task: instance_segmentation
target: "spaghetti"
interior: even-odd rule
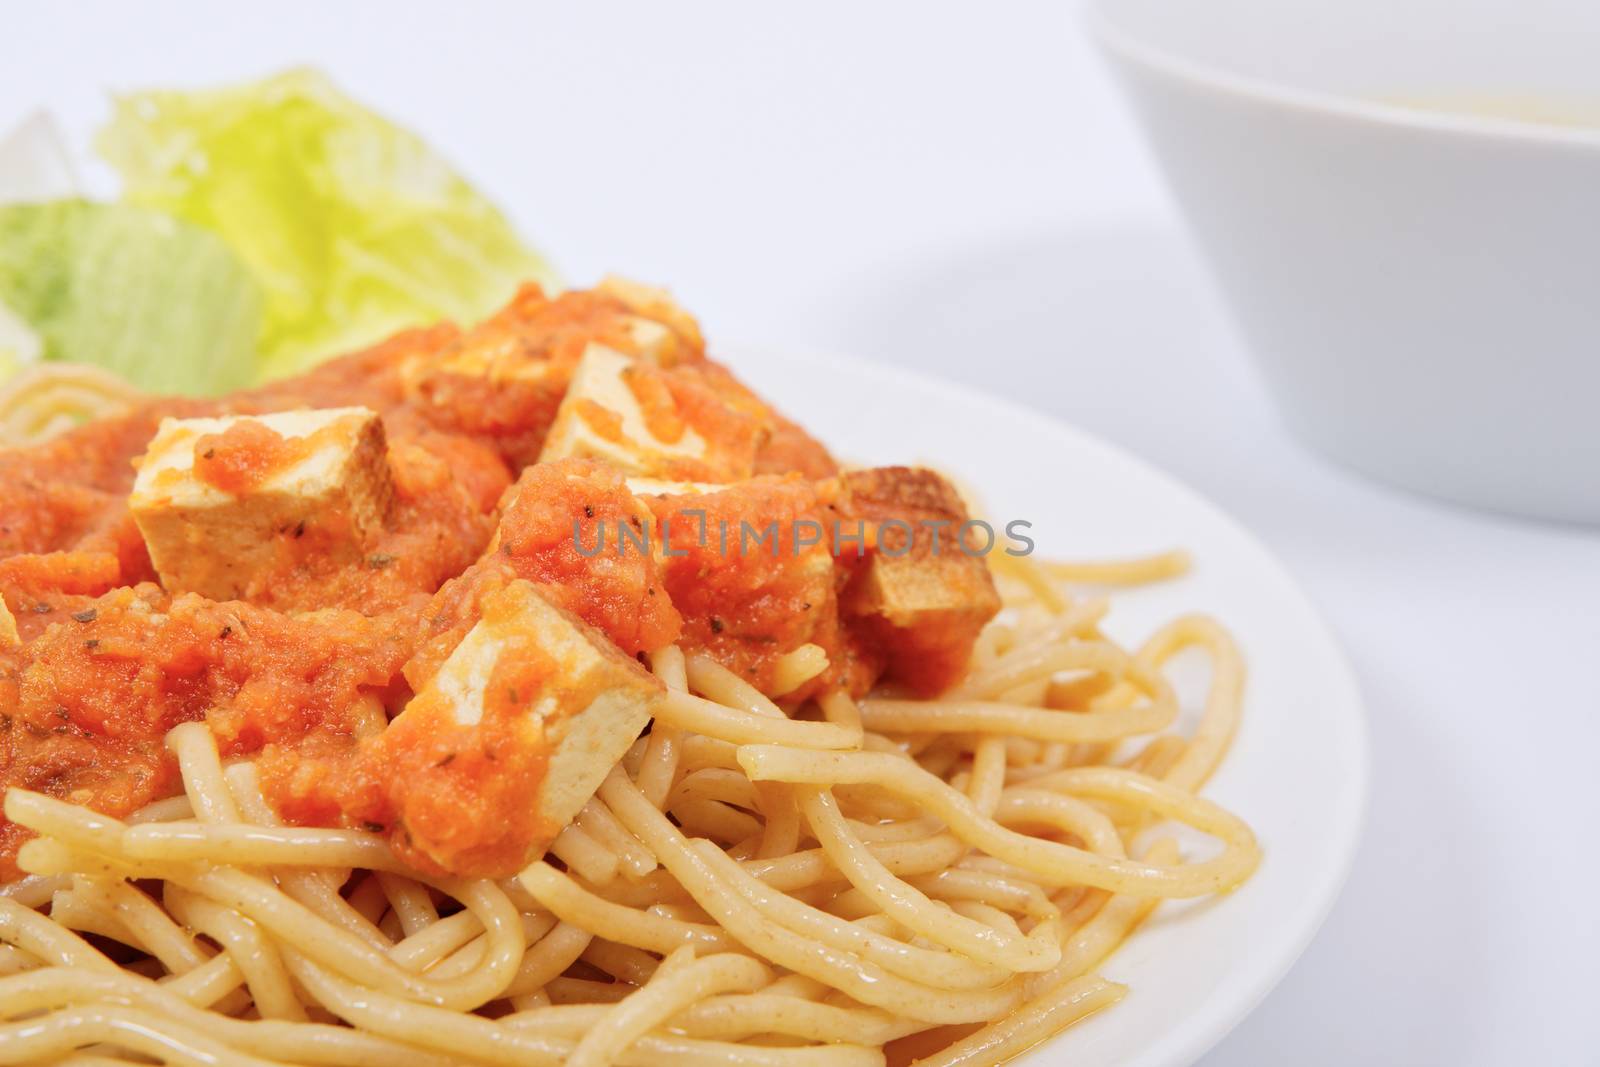
[[[0,447],[35,444],[82,423],[119,414],[135,406],[144,397],[141,393],[113,374],[88,365],[52,362],[30,366],[0,385]]]
[[[616,279],[551,298],[531,285],[483,324],[418,330],[246,394],[198,401],[144,400],[102,373],[61,365],[34,368],[0,393],[0,789],[0,1064],[343,1065],[765,1066],[996,1065],[1124,996],[1100,965],[1165,900],[1227,892],[1251,876],[1260,854],[1248,825],[1199,794],[1229,748],[1241,711],[1244,669],[1232,636],[1209,618],[1182,617],[1130,649],[1106,634],[1107,590],[1181,575],[1186,555],[1070,565],[939,548],[938,530],[965,530],[971,514],[948,479],[922,468],[843,470],[825,448],[707,357],[697,324],[663,292]],[[1189,729],[1167,666],[1186,651],[1210,661],[1209,689]],[[799,536],[780,554],[778,530],[821,529],[853,520],[859,551],[845,554]],[[605,527],[661,537],[633,556],[584,553]],[[705,529],[774,530],[769,553],[711,548]]]
[[[650,664],[671,692],[662,711],[544,858],[509,880],[425,877],[397,858],[383,839],[366,831],[283,826],[262,798],[253,762],[221,760],[207,726],[189,722],[168,735],[185,791],[121,821],[20,789],[6,797],[6,816],[38,833],[17,858],[29,875],[0,895],[0,1063],[383,1064],[406,1067],[464,1064],[837,1065],[998,1063],[1118,1000],[1125,990],[1095,970],[1162,899],[1228,891],[1250,875],[1259,853],[1247,826],[1197,793],[1224,754],[1239,717],[1243,664],[1227,631],[1203,617],[1177,619],[1136,650],[1119,647],[1100,629],[1103,601],[1077,599],[1051,570],[1013,563],[1006,613],[983,633],[964,681],[937,699],[821,697],[812,720],[785,716],[766,695],[707,658],[667,647]],[[1198,725],[1187,737],[1171,731],[1179,705],[1162,667],[1183,649],[1200,649],[1211,661],[1211,684]],[[1158,560],[1061,571],[1106,584],[1170,573],[1171,563]],[[1209,859],[1182,858],[1166,824],[1183,822],[1220,843]],[[823,668],[809,647],[775,673],[787,690]]]

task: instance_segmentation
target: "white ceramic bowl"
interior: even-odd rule
[[[1600,2],[1586,0],[1094,0],[1090,21],[1136,107],[1181,207],[1292,430],[1317,450],[1381,480],[1456,501],[1548,518],[1600,523]],[[1557,115],[1570,125],[1529,120]]]

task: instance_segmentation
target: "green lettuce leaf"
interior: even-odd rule
[[[152,392],[206,395],[250,383],[255,373],[254,349],[261,323],[260,296],[256,283],[234,253],[216,235],[158,212],[123,205],[64,200],[0,206],[0,303],[38,339],[42,358],[92,363]],[[20,363],[32,354],[18,346],[11,358]]]
[[[418,138],[351,100],[316,71],[299,69],[240,87],[198,92],[153,91],[118,98],[113,119],[98,140],[100,152],[122,175],[128,201],[168,212],[220,234],[254,273],[265,295],[264,321],[260,344],[263,378],[293,373],[329,355],[375,341],[401,327],[447,318],[471,322],[505,302],[521,280],[557,281],[546,263],[523,245],[506,218]]]

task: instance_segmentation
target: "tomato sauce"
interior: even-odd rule
[[[412,647],[400,618],[374,619],[349,611],[326,611],[300,618],[238,602],[214,603],[192,595],[170,599],[155,585],[115,590],[61,619],[22,647],[0,653],[0,749],[5,784],[41,791],[119,816],[175,791],[175,769],[162,744],[166,731],[183,722],[207,719],[225,755],[253,752],[270,742],[301,738],[315,729],[348,730],[350,712],[363,694],[386,692]],[[16,874],[10,863],[21,837],[16,827],[0,822],[0,878]]]
[[[810,641],[829,653],[829,671],[786,700],[793,705],[829,685],[863,692],[884,669],[885,647],[845,623],[840,606],[860,561],[834,559],[826,536],[798,545],[792,534],[805,522],[827,531],[839,516],[841,484],[827,450],[708,359],[693,321],[667,316],[646,332],[618,296],[599,291],[549,297],[528,286],[498,315],[466,332],[449,325],[406,333],[290,380],[213,401],[161,400],[34,447],[0,451],[0,594],[16,619],[22,645],[0,649],[0,786],[33,789],[121,817],[181,787],[163,736],[178,723],[207,720],[226,757],[256,755],[265,793],[283,817],[296,823],[363,826],[388,833],[399,851],[425,869],[504,873],[520,861],[517,843],[549,836],[530,804],[548,754],[513,694],[536,687],[548,665],[531,647],[495,670],[485,717],[470,727],[414,699],[508,581],[526,580],[633,656],[676,643],[706,652],[763,688],[782,655]],[[252,576],[240,600],[220,603],[161,590],[127,504],[135,467],[162,418],[363,406],[383,416],[393,495],[381,530],[364,534],[358,553],[328,551],[329,539],[350,536],[335,525],[281,530],[271,560]],[[671,442],[692,428],[748,430],[761,477],[713,494],[636,498],[618,471],[588,459],[534,463],[577,361],[591,342],[643,357],[629,380],[653,432]],[[305,446],[248,421],[197,441],[196,474],[228,493],[246,493],[302,455]],[[0,818],[0,882],[16,875],[15,854],[26,833]],[[428,856],[413,850],[408,825],[436,846]],[[778,538],[740,545],[744,525]],[[403,719],[375,732],[374,708]],[[650,548],[622,545],[623,530]]]
[[[458,722],[447,702],[434,691],[411,702],[402,718],[340,757],[289,761],[286,775],[268,761],[271,796],[278,809],[293,818],[320,822],[339,815],[377,832],[387,831],[398,853],[420,869],[436,872],[505,873],[523,866],[527,842],[551,839],[560,828],[545,826],[532,799],[539,791],[550,756],[541,721],[526,714],[526,700],[549,684],[558,670],[554,659],[533,641],[523,640],[501,654],[485,684],[481,721],[469,727]],[[484,619],[490,620],[499,606],[491,596],[484,606]]]
[[[304,460],[313,451],[312,437],[287,439],[263,423],[252,421],[235,423],[220,434],[203,435],[193,442],[193,471],[198,480],[230,494],[243,495],[257,488],[274,475]]]
[[[842,684],[860,693],[876,674],[876,661],[870,650],[856,643],[840,626],[836,600],[853,567],[849,554],[834,559],[832,536],[840,515],[833,501],[837,482],[814,482],[792,475],[760,477],[713,493],[651,498],[651,506],[666,535],[665,582],[673,604],[684,616],[683,644],[704,651],[763,690],[769,688],[772,668],[783,654],[809,642],[820,645],[829,655],[830,671],[788,699],[796,703],[823,687]]]

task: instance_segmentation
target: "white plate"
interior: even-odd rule
[[[1130,986],[1126,999],[1018,1060],[1032,1067],[1180,1067],[1191,1064],[1241,1020],[1287,972],[1329,911],[1353,858],[1363,811],[1367,773],[1363,711],[1353,675],[1326,627],[1280,564],[1252,536],[1212,505],[1162,472],[1078,430],[1002,401],[893,369],[789,350],[743,344],[728,362],[754,386],[845,458],[876,463],[929,462],[954,473],[980,491],[992,518],[1029,520],[1041,554],[1063,558],[1125,556],[1182,546],[1193,552],[1197,566],[1185,579],[1115,596],[1107,629],[1122,640],[1137,640],[1174,614],[1202,610],[1228,625],[1244,649],[1249,671],[1244,717],[1235,744],[1205,794],[1250,821],[1263,846],[1263,864],[1246,886],[1220,899],[1168,904],[1105,965],[1103,973]]]

